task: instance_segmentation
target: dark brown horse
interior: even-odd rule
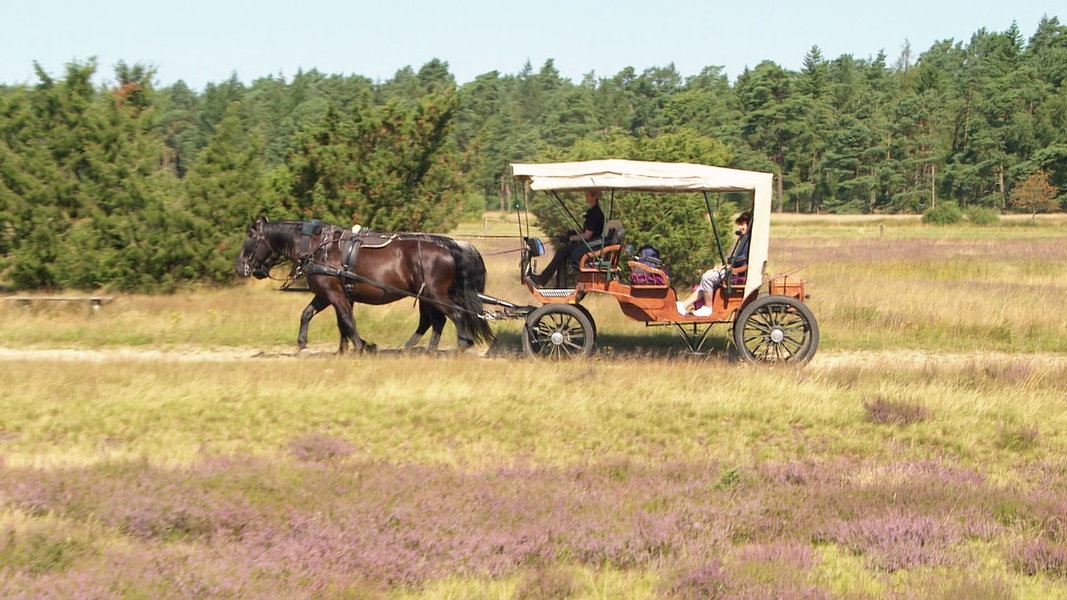
[[[404,346],[409,350],[429,328],[433,327],[429,348],[435,350],[447,316],[455,324],[460,349],[468,348],[478,341],[491,342],[495,337],[484,317],[480,295],[485,290],[486,272],[482,257],[472,245],[443,236],[419,233],[385,233],[362,230],[355,232],[314,221],[270,221],[261,217],[252,223],[235,264],[236,274],[264,279],[279,260],[288,259],[298,264],[305,275],[314,297],[302,313],[297,343],[302,350],[306,345],[308,326],[312,317],[328,306],[334,306],[340,337],[339,353],[344,353],[349,340],[357,351],[374,347],[358,336],[353,313],[353,302],[380,305],[410,297],[419,299],[420,325]]]

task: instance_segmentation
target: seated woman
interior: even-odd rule
[[[749,212],[743,212],[734,220],[737,227],[735,234],[739,236],[728,259],[726,265],[720,265],[704,272],[699,285],[689,297],[682,301],[682,305],[687,313],[695,311],[698,300],[705,304],[710,304],[716,289],[721,286],[727,276],[739,274],[746,272],[748,267],[747,261],[749,242],[749,227],[751,216]]]

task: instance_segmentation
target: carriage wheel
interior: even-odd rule
[[[588,319],[592,327],[592,336],[595,342],[598,335],[597,325],[592,315],[588,309],[584,305],[580,304],[572,305],[581,311]]]
[[[804,363],[811,359],[817,348],[819,337],[818,324],[813,314],[807,306],[792,297],[777,295],[759,297],[744,308],[735,321],[733,334],[735,346],[741,357],[750,362],[785,362]]]
[[[568,304],[547,304],[533,311],[527,318],[523,341],[524,352],[529,356],[546,357],[556,359],[562,359],[590,355],[593,350],[595,339],[595,331],[592,319],[584,309]]]

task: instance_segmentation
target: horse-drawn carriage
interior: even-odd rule
[[[573,285],[545,288],[527,283],[531,293],[540,306],[525,314],[524,350],[529,355],[557,357],[588,355],[595,349],[596,327],[592,314],[580,303],[591,293],[612,296],[628,318],[652,326],[669,326],[679,333],[691,352],[701,353],[713,325],[731,323],[733,343],[742,359],[757,362],[806,362],[816,353],[819,337],[818,323],[806,304],[805,280],[789,276],[766,277],[773,178],[772,174],[701,165],[621,160],[595,160],[580,162],[511,165],[512,174],[524,191],[545,192],[552,202],[562,205],[561,193],[594,189],[609,192],[614,203],[616,192],[702,193],[715,240],[719,239],[711,195],[730,191],[747,196],[751,218],[747,260],[750,267],[743,277],[728,277],[700,311],[686,311],[666,271],[629,257],[618,221],[608,220],[601,239],[589,244],[577,264]],[[542,242],[529,236],[529,221],[527,217],[523,234],[522,276],[527,280],[530,262],[541,252]],[[520,206],[520,229],[529,196],[523,192],[524,206]],[[719,256],[726,262],[722,246],[718,247]],[[486,303],[500,303],[496,299],[485,297]]]
[[[816,319],[805,304],[805,280],[789,276],[766,277],[773,178],[771,174],[701,165],[620,160],[598,160],[581,162],[510,165],[525,202],[520,205],[520,277],[528,281],[530,262],[543,252],[543,243],[530,236],[526,191],[543,191],[562,207],[561,193],[587,190],[610,191],[613,203],[617,192],[702,194],[715,240],[719,238],[710,195],[728,192],[745,195],[751,215],[745,277],[727,277],[699,311],[685,311],[666,271],[630,258],[619,221],[607,220],[605,231],[588,242],[575,267],[573,285],[546,287],[527,284],[536,305],[511,303],[485,294],[485,265],[472,245],[433,234],[372,232],[355,228],[350,230],[312,221],[254,221],[234,267],[238,275],[265,277],[280,259],[290,259],[304,275],[314,297],[302,314],[298,345],[304,348],[309,319],[329,305],[336,310],[342,353],[350,340],[358,351],[371,346],[357,334],[351,303],[385,304],[408,296],[419,300],[420,325],[404,347],[411,348],[432,325],[431,349],[435,349],[446,318],[455,324],[461,349],[495,338],[486,321],[497,319],[524,319],[522,344],[527,355],[557,358],[588,355],[594,351],[597,333],[593,316],[581,303],[590,293],[613,296],[626,316],[650,326],[669,326],[679,333],[692,353],[702,353],[712,325],[731,324],[733,342],[741,358],[754,362],[807,362],[815,353],[820,335]]]

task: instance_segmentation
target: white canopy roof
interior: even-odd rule
[[[605,159],[576,162],[533,164],[513,163],[511,167],[514,177],[529,180],[531,190],[541,190],[624,189],[638,191],[663,192],[681,192],[704,191],[720,192],[737,191],[754,191],[759,187],[772,185],[772,174],[688,163],[669,163],[616,159]]]
[[[749,269],[745,287],[746,297],[761,287],[769,251],[769,222],[774,174],[688,163],[669,163],[615,159],[576,162],[533,164],[511,163],[514,178],[528,180],[532,190],[557,191],[592,189],[617,189],[652,192],[750,192],[752,196],[752,221],[750,226]]]

